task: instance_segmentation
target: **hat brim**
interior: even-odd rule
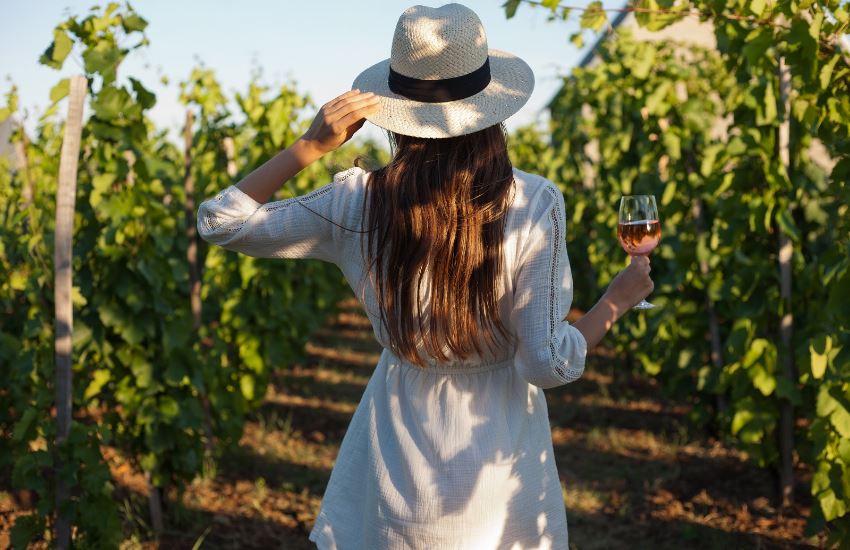
[[[352,89],[374,92],[381,102],[381,109],[365,118],[379,127],[401,134],[429,138],[445,138],[473,133],[503,121],[518,111],[529,99],[534,87],[534,73],[526,62],[513,54],[495,49],[489,49],[491,80],[487,87],[474,95],[458,100],[434,103],[415,101],[393,92],[389,89],[388,82],[390,59],[384,60],[362,71],[353,82]]]

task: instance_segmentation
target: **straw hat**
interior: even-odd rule
[[[415,5],[405,10],[398,20],[393,39],[390,58],[373,65],[359,74],[352,84],[352,88],[375,93],[381,101],[381,109],[365,118],[378,126],[400,134],[430,138],[442,138],[472,133],[503,121],[518,111],[528,101],[534,86],[534,75],[527,63],[515,55],[496,49],[489,49],[484,28],[477,14],[463,4],[451,3],[437,8]]]

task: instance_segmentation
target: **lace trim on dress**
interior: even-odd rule
[[[560,239],[562,234],[561,227],[561,212],[557,205],[559,191],[547,186],[546,188],[553,196],[556,201],[555,206],[549,211],[552,219],[554,237],[552,241],[552,263],[550,273],[549,319],[550,323],[550,336],[549,345],[553,368],[554,372],[566,383],[574,381],[581,377],[583,370],[563,366],[570,363],[558,353],[554,338],[556,323],[556,317],[560,315],[560,291],[562,282],[557,280],[557,276],[561,273]]]

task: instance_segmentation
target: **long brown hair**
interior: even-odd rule
[[[392,159],[387,165],[371,172],[363,204],[368,200],[368,264],[375,267],[377,299],[393,352],[420,367],[426,366],[417,352],[416,337],[421,336],[426,353],[431,357],[446,362],[445,347],[458,361],[483,354],[478,338],[480,329],[490,349],[496,345],[494,329],[510,341],[514,338],[500,319],[497,297],[503,258],[502,245],[506,214],[512,198],[513,170],[507,151],[507,130],[501,123],[467,135],[435,139],[415,137],[389,132]],[[430,312],[426,329],[419,291],[426,269],[430,280]]]

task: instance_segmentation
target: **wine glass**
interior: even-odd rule
[[[631,256],[648,256],[660,241],[661,230],[655,198],[653,195],[626,195],[621,198],[619,210],[618,229],[618,238],[623,249]],[[632,308],[639,310],[651,309],[657,306],[644,299]]]

